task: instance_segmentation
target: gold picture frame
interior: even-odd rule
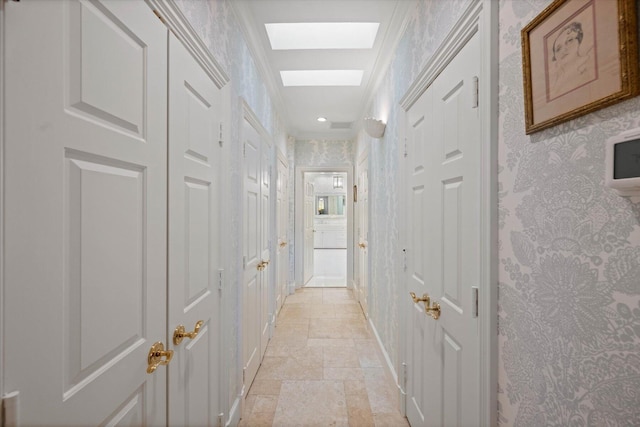
[[[522,43],[526,134],[530,134],[572,119],[640,94],[635,0],[555,0],[521,31]]]

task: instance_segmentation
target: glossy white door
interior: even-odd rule
[[[277,210],[276,214],[277,228],[277,253],[276,310],[276,316],[281,308],[287,293],[287,289],[289,266],[289,249],[288,242],[289,212],[289,175],[288,163],[283,154],[279,152],[277,163],[277,187],[276,191],[277,197]]]
[[[169,330],[170,346],[174,351],[174,360],[169,368],[169,425],[182,426],[192,425],[207,426],[215,425],[220,411],[219,393],[220,375],[220,281],[221,267],[219,215],[224,206],[220,198],[220,154],[222,149],[217,140],[222,111],[220,90],[171,32],[169,38],[169,298]],[[175,331],[180,325],[185,333],[198,332],[189,336]]]
[[[260,143],[261,147],[261,168],[260,173],[261,177],[260,210],[260,257],[262,261],[263,268],[260,272],[261,277],[259,281],[260,285],[260,310],[259,314],[260,322],[260,360],[264,356],[271,332],[271,319],[274,312],[274,308],[271,304],[272,300],[275,304],[275,293],[273,284],[271,280],[272,276],[271,255],[270,249],[272,228],[271,225],[271,177],[272,173],[271,158],[271,148],[265,139],[261,139]]]
[[[304,239],[303,256],[304,260],[303,265],[303,286],[312,278],[314,271],[314,242],[316,230],[314,228],[315,207],[314,192],[314,186],[312,182],[307,181],[306,175],[304,178],[304,208],[303,227]]]
[[[476,33],[409,111],[409,174],[410,233],[413,237],[408,248],[409,286],[419,297],[426,292],[431,298],[431,306],[439,302],[442,315],[437,320],[425,314],[424,303],[413,304],[413,310],[409,318],[408,385],[407,414],[412,425],[443,426],[456,425],[479,426],[479,340],[474,287],[479,286],[480,268],[480,198],[481,133],[480,110],[476,105],[474,80],[480,74],[479,37]]]
[[[242,136],[244,159],[243,177],[244,181],[243,258],[244,273],[243,284],[243,323],[242,327],[243,345],[243,374],[245,390],[249,388],[256,374],[261,361],[260,351],[261,321],[261,270],[262,261],[260,228],[261,224],[261,188],[262,184],[261,163],[261,144],[259,134],[249,122],[243,119]]]
[[[369,243],[368,239],[369,211],[368,174],[368,152],[364,152],[358,160],[357,210],[358,232],[357,236],[358,244],[357,250],[358,258],[358,290],[357,295],[364,313],[368,318],[368,273],[369,269],[368,260],[368,247]]]
[[[166,339],[167,88],[167,30],[143,1],[26,1],[5,3],[5,115],[5,293],[4,298],[5,330],[5,389],[20,391],[19,415],[22,425],[131,425],[166,425],[166,367],[160,366],[153,374],[147,374],[147,356],[152,343]]]

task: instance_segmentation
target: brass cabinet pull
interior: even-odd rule
[[[425,293],[421,298],[416,296],[415,292],[410,292],[410,295],[414,303],[424,302],[425,314],[429,315],[435,320],[439,319],[441,312],[441,308],[439,303],[435,303],[431,304],[431,300],[429,295]]]
[[[148,355],[148,362],[147,373],[150,374],[156,370],[158,366],[163,365],[168,365],[172,359],[174,352],[171,350],[164,350],[163,342],[159,341],[154,343],[150,349]]]
[[[173,337],[173,341],[174,345],[179,345],[184,338],[188,338],[193,339],[197,336],[200,330],[204,323],[204,320],[199,320],[195,326],[194,331],[190,332],[186,332],[184,325],[179,325],[174,331]]]

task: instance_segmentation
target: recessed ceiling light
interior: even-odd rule
[[[317,120],[319,122],[325,122],[328,120],[324,117],[318,117]]]
[[[363,75],[363,70],[289,70],[280,72],[282,80],[284,86],[360,86]]]
[[[264,24],[273,50],[314,49],[372,49],[380,23],[362,23],[332,22],[330,23],[274,23]]]

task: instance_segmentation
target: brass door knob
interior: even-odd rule
[[[158,366],[163,365],[168,365],[172,359],[174,352],[171,350],[164,350],[163,342],[159,341],[154,343],[150,349],[148,355],[148,362],[147,373],[150,374],[156,370]]]
[[[257,270],[259,271],[263,271],[265,268],[265,264],[262,262],[261,262],[257,264]]]
[[[199,320],[195,326],[194,331],[190,332],[186,332],[184,325],[180,325],[174,330],[173,339],[174,345],[179,345],[184,338],[188,338],[193,339],[197,336],[200,330],[204,323],[204,320]]]
[[[287,242],[286,241],[283,241],[280,243],[280,247],[283,248],[287,245]]]
[[[364,243],[359,243],[359,247],[363,249],[366,248],[366,244]]]

